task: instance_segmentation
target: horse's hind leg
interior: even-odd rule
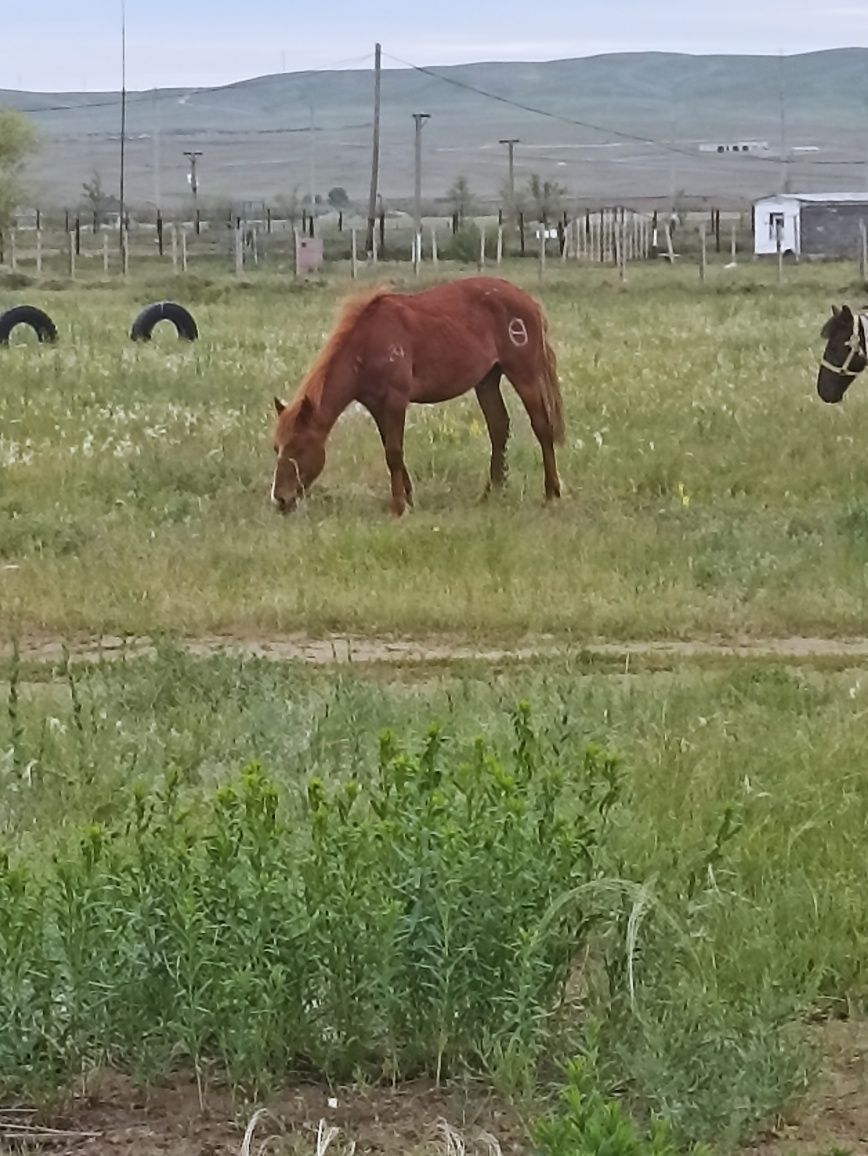
[[[490,479],[484,493],[489,494],[490,489],[501,489],[504,483],[506,472],[506,450],[509,434],[509,416],[500,389],[501,369],[496,365],[476,388],[477,397],[487,426],[491,444]]]
[[[509,379],[517,392],[530,418],[532,429],[541,447],[543,460],[546,499],[559,498],[561,494],[561,485],[558,473],[554,445],[554,432],[546,408],[540,386],[535,379],[519,374],[508,374]]]

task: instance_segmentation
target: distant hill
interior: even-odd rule
[[[668,199],[674,189],[727,204],[780,187],[781,95],[783,91],[789,181],[798,190],[867,188],[868,178],[868,48],[850,48],[792,56],[697,56],[661,53],[619,54],[541,63],[482,63],[427,70],[386,69],[383,76],[381,190],[388,203],[411,194],[414,110],[432,114],[424,130],[424,190],[427,197],[442,196],[457,176],[464,174],[479,197],[496,200],[507,169],[501,136],[520,137],[516,155],[518,185],[534,172],[564,184],[575,197],[591,200]],[[131,201],[179,208],[188,203],[184,149],[199,149],[202,202],[271,200],[314,187],[324,197],[332,186],[343,186],[355,202],[365,200],[369,180],[372,90],[370,70],[271,75],[214,89],[174,89],[128,95],[128,188]],[[29,172],[34,202],[74,206],[81,198],[81,184],[97,169],[107,187],[117,187],[120,95],[0,92],[0,104],[25,111],[40,131],[42,147]],[[700,141],[767,140],[770,152],[760,157],[699,153]]]

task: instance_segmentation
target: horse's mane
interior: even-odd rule
[[[329,372],[335,357],[341,351],[350,335],[368,308],[377,301],[388,294],[389,290],[382,287],[360,293],[343,302],[340,308],[336,322],[325,344],[306,373],[294,397],[293,402],[299,402],[304,398],[309,399],[315,406],[319,405]]]

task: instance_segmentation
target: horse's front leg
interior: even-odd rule
[[[412,507],[414,503],[412,481],[403,458],[403,443],[406,408],[389,410],[384,407],[366,405],[377,426],[385,452],[387,465],[390,472],[392,491],[392,508],[394,513],[399,516],[404,512],[405,504]],[[400,464],[397,468],[401,483],[397,490],[398,498],[396,503],[396,474],[392,466],[400,458]]]

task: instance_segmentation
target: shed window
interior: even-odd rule
[[[779,231],[783,234],[785,222],[784,212],[771,212],[769,218],[769,240],[775,240]]]

